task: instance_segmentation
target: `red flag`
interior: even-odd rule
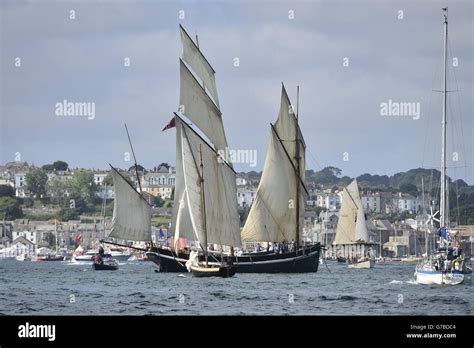
[[[171,128],[175,127],[175,117],[173,117],[169,122],[162,130],[163,131],[164,131]]]

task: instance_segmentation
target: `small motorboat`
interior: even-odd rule
[[[107,257],[105,256],[103,257],[99,255],[96,255],[92,257],[93,262],[92,266],[94,270],[118,270],[119,266],[119,265],[118,261],[111,257]]]
[[[347,259],[341,256],[338,256],[337,259],[338,262],[342,263],[346,263],[347,261]]]

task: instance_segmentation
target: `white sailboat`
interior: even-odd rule
[[[375,261],[371,254],[371,246],[374,245],[370,241],[366,223],[366,218],[359,192],[357,181],[355,178],[343,191],[342,204],[339,214],[339,218],[336,230],[336,235],[333,244],[336,248],[338,257],[343,257],[349,262],[349,268],[373,268]]]
[[[438,249],[429,255],[423,258],[422,262],[417,265],[414,276],[417,283],[429,285],[457,285],[463,283],[470,283],[472,280],[472,268],[469,260],[464,257],[459,248],[451,246],[452,235],[449,220],[449,209],[447,168],[446,163],[446,141],[447,133],[446,129],[447,119],[447,64],[448,18],[448,9],[443,7],[444,15],[444,55],[443,96],[442,133],[441,156],[441,165],[439,217],[439,232]]]

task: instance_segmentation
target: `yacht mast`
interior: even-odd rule
[[[441,165],[441,187],[440,194],[441,192],[440,203],[440,228],[446,227],[446,209],[447,205],[446,198],[446,135],[447,113],[447,48],[448,26],[447,15],[448,17],[448,7],[442,9],[446,12],[444,15],[444,59],[443,68],[444,72],[443,81],[443,107],[442,130],[442,142]]]
[[[299,146],[300,148],[299,133],[298,121],[299,111],[299,86],[297,86],[297,100],[296,121],[297,125],[295,135],[295,141],[296,145],[295,148],[296,170],[297,174],[295,182],[296,182],[296,228],[295,251],[297,255],[300,242],[300,232],[299,234],[300,226],[300,218],[299,214],[300,206],[300,201],[299,197],[300,189],[300,159]]]

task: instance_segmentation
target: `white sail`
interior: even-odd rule
[[[296,176],[294,168],[291,164],[275,132],[272,129],[268,145],[268,150],[260,182],[257,190],[256,197],[252,205],[247,219],[245,225],[242,230],[241,235],[243,240],[264,241],[278,242],[295,240],[296,236],[296,204],[295,200],[296,196]],[[300,226],[302,226],[304,210],[305,199],[303,194],[304,190],[300,189]]]
[[[192,226],[191,219],[188,208],[184,176],[182,152],[182,126],[181,122],[176,122],[176,170],[175,183],[174,200],[171,224],[171,232],[175,237],[175,243],[178,242],[178,238],[183,238],[191,240],[195,240],[195,234]]]
[[[335,239],[333,245],[353,244],[357,242],[368,242],[369,240],[364,211],[363,208],[356,179],[355,179],[343,190],[342,205],[339,213],[339,217],[337,226]]]
[[[218,108],[219,104],[215,79],[215,72],[209,63],[196,45],[186,32],[182,26],[180,26],[181,42],[182,42],[183,50],[182,59],[190,66],[203,82],[206,88],[209,92]]]
[[[304,186],[305,160],[305,152],[304,141],[298,126],[297,121],[285,89],[283,85],[279,115],[275,124],[272,128],[269,140],[267,154],[260,182],[246,222],[242,230],[241,235],[243,240],[264,241],[278,242],[295,240],[303,225],[304,218],[306,190]],[[295,140],[298,133],[300,143],[300,172],[299,179],[296,170],[297,165]],[[299,232],[296,227],[296,210],[297,182],[299,182]]]
[[[241,246],[241,242],[239,230],[239,215],[237,210],[235,172],[225,163],[220,162],[215,151],[188,126],[184,124],[181,120],[177,120],[177,126],[181,127],[182,149],[182,159],[185,187],[187,198],[187,204],[195,236],[204,248],[208,243],[230,246]],[[203,171],[202,176],[204,180],[202,193],[200,181],[200,175],[201,153],[202,157]]]
[[[224,150],[228,147],[225,135],[220,111],[212,101],[184,63],[180,59],[180,112],[188,118],[206,135],[217,150]]]
[[[357,217],[357,219],[355,229],[355,234],[354,241],[358,243],[370,242],[369,241],[369,236],[367,228],[366,220],[364,210],[361,204],[358,210]]]
[[[301,181],[305,183],[305,143],[296,119],[295,109],[292,106],[284,86],[282,86],[280,109],[277,121],[275,122],[274,127],[296,169],[297,164],[296,155],[297,155],[295,138],[296,140],[297,133],[299,138],[300,174]]]
[[[113,167],[111,171],[113,180],[115,193],[113,218],[112,221],[112,228],[109,237],[125,240],[140,241],[151,241],[151,207],[139,193],[117,172]]]

